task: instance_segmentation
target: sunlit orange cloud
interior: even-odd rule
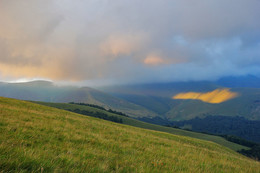
[[[119,55],[128,55],[142,48],[142,44],[147,40],[146,35],[141,33],[136,33],[138,34],[120,34],[111,36],[107,39],[100,45],[100,49],[102,56],[111,56],[111,55],[115,57]]]
[[[81,79],[80,76],[75,75],[72,73],[66,72],[66,68],[65,70],[64,67],[60,66],[56,63],[50,62],[51,63],[47,63],[40,66],[29,65],[17,66],[19,65],[4,64],[0,63],[0,73],[2,77],[7,78],[17,78],[15,79],[24,78],[41,78],[57,80],[61,80],[68,79],[72,81],[77,81]]]
[[[143,61],[143,62],[145,65],[156,66],[160,65],[175,64],[183,63],[187,62],[187,59],[186,58],[181,56],[175,57],[170,58],[170,57],[158,55],[156,52],[155,54],[151,54],[147,56],[146,57]]]
[[[216,103],[221,103],[227,101],[236,97],[238,97],[239,94],[235,92],[232,92],[228,89],[217,89],[215,90],[210,92],[204,93],[194,92],[180,93],[172,97],[174,99],[191,99],[200,100],[204,102],[218,104]]]
[[[150,55],[152,56],[148,56],[144,59],[144,63],[147,65],[153,65],[153,66],[162,64],[166,64],[167,62],[167,61],[158,56]]]

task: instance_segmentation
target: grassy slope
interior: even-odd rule
[[[225,146],[234,150],[248,149],[249,148],[233,143],[228,141],[221,137],[217,136],[209,135],[201,133],[192,132],[179,129],[172,128],[151,124],[147,123],[130,118],[110,113],[102,110],[87,106],[76,105],[74,104],[60,103],[56,103],[36,102],[47,106],[55,107],[61,109],[69,109],[73,110],[76,109],[85,110],[93,112],[99,112],[107,114],[111,116],[115,116],[119,117],[123,120],[123,124],[125,124],[137,127],[159,131],[170,133],[178,135],[201,139],[210,141],[215,142],[221,145]]]
[[[213,143],[190,138],[173,135],[114,123],[57,109],[17,100],[4,98],[0,98],[0,172],[34,172],[38,171],[51,172],[154,172],[177,172],[175,171],[197,172],[259,172],[260,168],[260,163],[247,158],[229,149]]]

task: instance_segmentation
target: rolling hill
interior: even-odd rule
[[[91,115],[108,115],[104,117],[117,117],[119,120],[123,120],[121,121],[116,121],[127,125],[128,125],[141,128],[153,130],[158,131],[165,132],[177,135],[185,136],[204,140],[211,141],[229,148],[235,151],[238,151],[244,149],[248,149],[248,148],[228,141],[221,137],[217,136],[200,133],[193,132],[179,129],[162,126],[143,122],[129,117],[124,116],[109,112],[108,111],[89,106],[83,105],[72,104],[62,103],[57,103],[39,102],[35,102],[42,105],[43,105],[61,109],[76,112],[78,112],[82,114]]]
[[[173,96],[180,93],[191,92],[199,92],[203,93],[208,92],[231,85],[226,81],[229,79],[232,81],[238,81],[233,85],[238,87],[239,83],[237,78],[224,78],[224,79],[214,82],[205,81],[197,82],[183,82],[151,84],[133,85],[122,86],[100,87],[97,89],[87,87],[57,86],[51,82],[43,81],[38,81],[23,83],[0,83],[0,96],[25,100],[41,101],[48,102],[59,102],[63,103],[68,102],[78,102],[95,104],[107,108],[111,108],[126,113],[132,117],[138,118],[147,117],[151,118],[158,117],[163,118],[169,121],[176,121],[189,120],[198,117],[202,118],[210,115],[233,116],[233,117],[238,116],[251,120],[260,120],[260,88],[236,87],[230,89],[231,92],[238,93],[239,96],[218,104],[207,103],[199,100],[193,100],[173,99]],[[241,78],[246,81],[252,79],[252,77]],[[253,86],[257,86],[257,81],[251,82]]]
[[[84,87],[62,86],[58,86],[50,82],[46,81],[32,81],[34,82],[18,83],[0,83],[0,96],[5,97],[14,98],[24,100],[42,101],[49,102],[81,102],[95,104],[108,108],[112,108],[126,113],[134,117],[139,117],[144,116],[153,117],[159,115],[141,106],[127,101],[113,96],[89,87]]]
[[[259,142],[260,138],[257,129],[260,118],[260,88],[252,88],[258,86],[260,79],[250,76],[241,78],[224,78],[217,81],[180,82],[168,83],[139,84],[134,85],[102,87],[95,89],[87,87],[57,86],[51,82],[39,81],[12,84],[0,83],[0,96],[28,100],[50,102],[76,102],[89,103],[98,105],[125,113],[130,116],[139,120],[155,124],[175,126],[199,132],[203,132],[220,135],[234,135],[250,141]],[[182,99],[175,96],[181,95],[186,97],[190,95],[202,98],[207,98],[206,100],[217,101],[222,100],[222,93],[229,94],[234,94],[231,98],[225,100],[225,96],[223,101],[216,103],[212,103],[200,100],[192,99]],[[198,124],[197,118],[201,118],[204,124],[212,124],[217,127],[209,128],[207,126]],[[211,118],[212,116],[221,117],[226,120],[227,124],[222,125],[223,121],[217,118]],[[228,86],[233,86],[234,88],[227,89]],[[251,121],[256,121],[252,123],[257,125],[250,125]],[[245,118],[245,121],[241,121],[241,118]],[[216,98],[211,98],[214,94]],[[247,84],[242,85],[245,81]]]
[[[256,88],[235,88],[231,90],[238,93],[239,93],[239,97],[232,99],[222,103],[217,104],[213,104],[207,103],[197,100],[176,100],[177,104],[170,109],[166,114],[166,117],[172,120],[186,120],[191,119],[197,117],[204,117],[207,115],[213,115],[234,116],[238,116],[243,117],[250,120],[260,120],[260,89]]]
[[[0,160],[0,170],[3,172],[259,172],[260,168],[260,163],[245,157],[225,147],[211,142],[160,132],[138,128],[102,120],[65,111],[35,104],[30,102],[14,100],[15,99],[0,98]]]
[[[248,87],[250,83],[247,85],[240,85],[245,87],[237,87],[241,83],[237,82],[232,86],[236,86],[229,91],[238,93],[238,97],[234,98],[218,104],[213,104],[201,101],[202,100],[195,100],[173,99],[172,97],[180,93],[197,92],[204,93],[211,92],[217,89],[221,89],[232,85],[226,81],[226,77],[225,79],[214,82],[205,81],[199,82],[177,82],[171,83],[149,84],[126,86],[120,86],[100,87],[99,89],[117,97],[139,105],[159,114],[166,119],[171,121],[175,121],[188,120],[198,117],[204,117],[208,115],[236,116],[240,116],[250,120],[260,120],[260,88],[252,88]],[[257,86],[258,82],[256,80],[255,82],[251,82],[253,86]],[[243,80],[247,81],[252,78],[242,78]],[[236,78],[232,79],[235,81],[239,80]]]
[[[138,84],[134,85],[102,87],[99,89],[117,97],[139,105],[159,114],[161,116],[153,117],[141,117],[139,120],[155,124],[175,126],[199,132],[203,132],[220,135],[234,135],[250,141],[260,142],[260,135],[258,130],[260,117],[260,79],[253,76],[246,76],[244,77],[228,77],[215,81],[181,82],[166,83]],[[207,100],[210,100],[214,103],[207,102]],[[211,123],[211,127],[207,126]]]

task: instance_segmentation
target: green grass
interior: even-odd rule
[[[28,102],[4,98],[0,98],[0,172],[218,172],[260,172],[260,163],[245,157],[223,146],[211,142],[160,132],[119,124],[73,113]]]
[[[205,140],[211,141],[227,147],[233,150],[237,151],[243,149],[248,149],[250,148],[237,144],[233,143],[221,137],[217,136],[200,133],[193,132],[179,129],[162,126],[147,123],[130,118],[122,116],[105,111],[95,108],[87,106],[63,103],[55,103],[39,102],[35,102],[44,105],[67,110],[69,109],[74,110],[74,109],[85,110],[93,112],[97,112],[104,113],[110,116],[116,116],[122,119],[123,120],[123,124],[129,125],[142,128],[153,130],[170,133],[172,134],[190,137]]]

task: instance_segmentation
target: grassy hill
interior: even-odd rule
[[[40,102],[36,102],[36,103],[61,109],[74,111],[72,110],[79,110],[82,112],[86,111],[90,113],[94,113],[105,114],[112,117],[117,117],[121,119],[123,124],[129,125],[146,129],[154,130],[158,131],[165,132],[177,135],[185,136],[195,138],[214,142],[227,147],[233,150],[237,151],[243,149],[248,149],[248,148],[228,141],[221,137],[217,136],[200,133],[193,132],[179,129],[162,126],[148,123],[137,120],[132,118],[119,115],[95,108],[88,106],[79,105],[64,103],[54,103]]]
[[[259,172],[260,168],[260,163],[245,157],[229,149],[214,143],[196,139],[160,132],[133,127],[77,114],[24,101],[20,101],[12,99],[0,98],[0,172],[178,172]]]
[[[29,100],[49,102],[81,102],[94,104],[120,111],[126,113],[132,117],[151,117],[158,117],[165,118],[168,120],[175,121],[188,120],[197,117],[205,117],[205,115],[241,116],[251,120],[260,120],[260,88],[234,88],[230,90],[239,94],[240,96],[219,104],[212,104],[203,102],[199,100],[180,100],[172,99],[172,96],[181,92],[207,92],[221,87],[218,83],[203,81],[205,82],[182,82],[159,84],[150,84],[126,86],[119,86],[105,87],[101,88],[104,92],[88,87],[57,86],[51,82],[41,81],[33,81],[35,82],[19,83],[0,83],[0,96],[25,100]]]
[[[193,100],[171,99],[174,95],[185,92],[201,92],[203,93],[215,90],[215,89],[222,88],[221,83],[213,82],[175,82],[177,83],[154,84],[139,85],[129,86],[118,86],[104,87],[100,89],[117,97],[128,101],[146,108],[156,113],[169,120],[174,121],[188,120],[197,117],[205,117],[205,115],[239,116],[244,117],[250,120],[260,120],[260,88],[253,88],[241,87],[231,88],[231,91],[239,94],[239,96],[235,98],[219,104],[214,104],[208,103],[198,100]]]
[[[34,82],[16,83],[0,83],[0,96],[5,97],[14,98],[24,100],[42,101],[49,102],[79,102],[95,104],[108,108],[115,109],[126,113],[134,117],[139,117],[144,116],[153,117],[159,115],[141,106],[127,101],[113,96],[95,89],[87,87],[63,86],[58,86],[50,82],[46,81],[32,81]]]
[[[217,104],[208,103],[198,100],[188,100],[164,98],[161,97],[140,95],[117,95],[117,96],[140,105],[147,108],[151,107],[154,111],[161,114],[161,117],[149,118],[141,118],[140,120],[156,124],[167,125],[171,124],[179,127],[188,129],[199,132],[205,132],[220,135],[234,135],[250,141],[260,142],[259,130],[260,110],[260,88],[234,88],[230,91],[240,94],[236,98]],[[241,121],[242,117],[246,120]],[[153,93],[157,93],[155,89]],[[169,90],[169,95],[172,95]],[[197,121],[199,117],[201,120]]]
[[[231,90],[240,94],[240,96],[236,98],[230,100],[219,104],[213,104],[207,103],[197,100],[175,100],[176,104],[166,113],[166,117],[172,120],[184,120],[191,119],[197,117],[205,117],[205,115],[212,115],[235,116],[240,116],[250,120],[260,120],[260,89],[254,88],[256,89],[250,88],[236,88]]]

